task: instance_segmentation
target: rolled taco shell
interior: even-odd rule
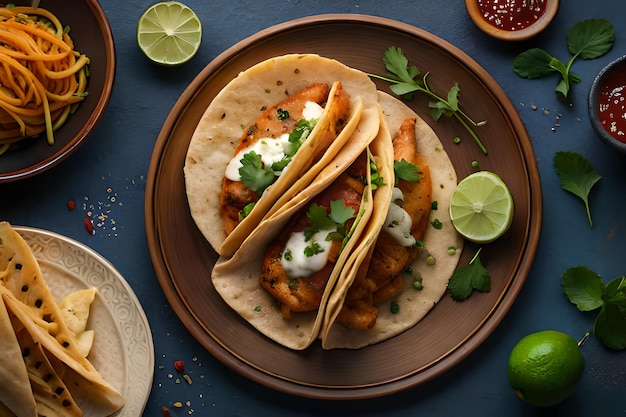
[[[184,169],[186,192],[191,214],[198,228],[216,251],[222,256],[231,256],[270,211],[274,211],[275,203],[280,197],[282,202],[293,197],[310,184],[324,167],[330,162],[356,130],[363,113],[377,112],[377,97],[375,85],[366,74],[348,67],[334,60],[311,54],[290,54],[266,60],[241,73],[220,91],[205,111],[192,137],[187,154]],[[241,220],[232,232],[228,233],[220,212],[220,188],[226,167],[233,157],[237,142],[244,132],[261,114],[263,110],[280,102],[287,96],[313,83],[325,83],[336,86],[337,81],[349,96],[350,114],[342,130],[327,148],[319,149],[316,145],[315,136],[331,128],[333,121],[333,102],[329,100],[316,126],[304,145],[300,148],[287,168],[270,187],[265,190],[248,216]]]
[[[401,293],[377,305],[378,313],[374,327],[368,330],[358,330],[346,327],[336,320],[351,285],[357,275],[365,269],[387,213],[389,202],[375,197],[375,206],[370,225],[363,244],[357,251],[354,258],[348,261],[334,291],[330,297],[321,331],[322,346],[326,349],[341,348],[360,348],[383,341],[397,335],[414,326],[432,309],[445,293],[448,281],[457,265],[464,242],[451,223],[448,212],[450,196],[455,188],[457,180],[455,169],[440,140],[430,126],[401,101],[383,92],[379,92],[379,99],[386,127],[392,137],[406,118],[416,118],[415,127],[419,153],[423,156],[429,165],[432,184],[432,200],[437,202],[437,209],[430,212],[429,221],[439,220],[442,224],[441,230],[428,226],[423,237],[424,251],[411,265],[414,277],[419,275],[423,280],[423,288],[419,291],[414,288],[412,277],[404,278]],[[428,265],[424,258],[429,255],[434,257],[437,262],[433,265]],[[391,303],[395,303],[399,307],[396,313],[392,312]],[[452,254],[447,250],[452,246],[457,250]]]

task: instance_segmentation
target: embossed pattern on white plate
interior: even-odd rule
[[[79,289],[97,287],[98,294],[91,308],[88,328],[95,330],[95,340],[89,358],[104,378],[122,393],[126,399],[126,405],[114,416],[121,417],[134,417],[142,415],[149,395],[154,374],[154,347],[148,321],[136,296],[127,282],[115,268],[103,257],[88,247],[69,238],[47,231],[26,227],[14,227],[28,243],[39,262],[47,283],[58,303],[68,294]],[[98,415],[97,410],[90,410],[88,402],[84,402],[85,416]]]

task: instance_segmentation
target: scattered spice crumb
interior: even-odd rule
[[[86,231],[91,235],[94,235],[94,229],[93,224],[90,218],[88,217],[87,216],[84,220],[84,223]]]
[[[175,408],[182,408],[183,404],[181,403],[183,402],[177,401],[172,404]]]
[[[180,360],[176,360],[173,364],[175,370],[180,373],[183,373],[185,368],[184,367],[184,361]]]
[[[531,110],[535,111],[536,109],[537,111],[538,107],[535,103],[531,103]]]
[[[184,378],[186,382],[190,385],[192,384],[192,380],[190,376],[187,374],[183,374],[183,380]]]
[[[67,201],[67,207],[69,211],[73,211],[75,208],[75,201],[72,199],[71,199]]]
[[[168,408],[164,406],[161,407],[161,412],[163,417],[171,417],[171,413],[170,413]]]

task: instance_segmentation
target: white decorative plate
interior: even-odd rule
[[[154,372],[154,346],[147,318],[134,292],[122,275],[104,258],[93,250],[82,244],[67,237],[51,232],[28,227],[13,227],[20,233],[30,246],[39,263],[47,283],[57,302],[61,301],[66,295],[80,289],[96,287],[99,293],[91,307],[88,329],[95,329],[95,338],[93,347],[88,357],[104,378],[124,395],[126,402],[123,408],[114,415],[118,417],[136,417],[142,415],[151,389]],[[81,404],[86,416],[98,414],[96,410],[89,410],[89,404]]]

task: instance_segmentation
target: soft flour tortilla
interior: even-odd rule
[[[120,409],[124,404],[125,398],[103,378],[90,361],[82,355],[75,337],[63,320],[61,311],[47,285],[37,260],[24,239],[6,222],[0,222],[0,300],[5,304],[6,308],[27,331],[32,339],[38,341],[44,349],[81,377],[72,381],[72,388],[80,389],[88,393],[91,401],[99,406],[102,416],[107,416]]]
[[[441,229],[427,228],[423,241],[426,251],[423,255],[432,255],[437,261],[435,265],[428,266],[421,255],[411,266],[416,274],[421,274],[423,281],[423,289],[419,291],[415,290],[411,279],[406,279],[403,292],[397,296],[378,305],[379,311],[375,327],[368,331],[349,329],[335,321],[349,287],[359,265],[359,261],[355,261],[345,269],[336,290],[331,296],[321,334],[322,346],[326,349],[341,348],[360,348],[383,341],[401,333],[417,324],[436,304],[446,291],[448,281],[457,266],[464,242],[451,223],[449,216],[449,205],[450,197],[457,184],[456,172],[440,140],[430,126],[401,101],[385,93],[379,92],[379,100],[383,113],[384,120],[392,138],[405,118],[417,118],[416,137],[418,141],[418,150],[429,163],[432,182],[432,200],[437,202],[438,206],[436,210],[431,210],[429,222],[438,219],[443,225]],[[357,255],[364,256],[376,241],[370,237],[359,249]],[[391,314],[390,304],[393,300],[399,305],[399,313]],[[456,253],[452,255],[447,252],[449,247],[457,247]],[[377,211],[384,221],[387,209]]]
[[[311,54],[291,54],[266,60],[241,73],[216,96],[203,115],[191,139],[184,167],[186,192],[191,214],[198,228],[216,251],[222,256],[231,256],[272,208],[278,198],[288,200],[306,187],[340,150],[347,140],[364,140],[354,136],[354,132],[368,132],[377,127],[359,125],[360,119],[377,124],[376,114],[378,110],[376,87],[366,74],[348,67],[338,61]],[[315,137],[315,130],[277,181],[265,191],[248,217],[241,221],[232,233],[227,236],[220,212],[220,198],[221,184],[227,164],[234,157],[234,150],[242,134],[261,114],[264,108],[270,107],[286,98],[286,92],[295,92],[315,82],[320,82],[332,85],[337,81],[341,82],[342,87],[350,96],[350,117],[347,124],[319,161],[311,160],[311,147],[306,145]],[[324,113],[315,129],[323,128]]]
[[[367,133],[367,141],[349,141],[345,148],[325,167],[307,188],[285,204],[271,216],[263,220],[259,226],[231,258],[221,256],[212,271],[212,282],[217,291],[227,304],[260,332],[280,344],[295,350],[305,349],[318,338],[328,298],[341,272],[343,264],[360,242],[360,238],[369,220],[373,207],[372,201],[373,197],[370,187],[366,186],[360,211],[353,234],[341,253],[328,281],[318,311],[303,313],[294,313],[292,320],[285,320],[276,301],[260,284],[259,279],[265,249],[295,214],[326,188],[361,154],[368,151],[366,146],[371,144],[376,149],[373,141],[379,140],[377,128]],[[380,121],[380,112],[374,119]]]

